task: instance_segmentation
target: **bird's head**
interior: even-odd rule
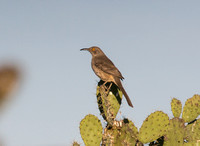
[[[101,55],[104,54],[102,50],[98,47],[97,46],[93,46],[89,48],[85,48],[81,49],[81,51],[85,50],[89,51],[92,55],[93,56]]]

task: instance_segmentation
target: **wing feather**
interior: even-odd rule
[[[111,60],[105,56],[99,56],[101,57],[97,57],[93,60],[95,60],[94,65],[100,69],[105,72],[121,79],[125,79],[124,78],[121,73],[115,66]]]

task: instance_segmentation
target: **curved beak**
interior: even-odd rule
[[[89,48],[84,48],[80,49],[80,51],[86,50],[89,51]]]

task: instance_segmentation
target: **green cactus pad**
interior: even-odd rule
[[[103,141],[102,145],[109,145],[120,146],[125,145],[130,146],[135,145],[137,141],[138,131],[134,124],[130,121],[127,119],[120,121],[115,121],[113,126],[111,127],[113,128],[106,128],[104,132]]]
[[[182,144],[184,145],[182,146],[199,146],[200,145],[200,141],[199,141],[195,143],[190,142]]]
[[[97,94],[96,92],[97,98],[98,106],[102,116],[103,116],[104,120],[106,120],[109,125],[113,125],[114,120],[119,110],[121,103],[122,97],[122,93],[115,84],[112,84],[110,91],[106,91],[108,90],[105,88],[109,88],[110,84],[111,83],[106,83],[109,84],[108,87],[105,87],[103,84],[104,82],[100,80],[97,87]]]
[[[139,134],[138,129],[131,120],[125,119],[124,118],[123,122],[126,127],[127,131],[128,131],[133,134],[132,135],[132,136],[135,135],[135,138],[138,137],[138,132]]]
[[[188,124],[186,127],[185,133],[185,137],[186,141],[189,141],[187,142],[191,143],[195,144],[199,142],[199,146],[200,144],[200,119],[198,119],[198,120],[191,124]]]
[[[171,102],[171,109],[174,116],[175,117],[179,118],[182,111],[182,106],[181,101],[175,98],[173,98]]]
[[[122,128],[120,130],[121,136],[120,134],[117,140],[117,144],[118,142],[119,144],[128,146],[131,145],[129,146],[133,145],[134,146],[136,144],[138,135],[138,131],[137,127],[135,127],[134,123],[131,121],[127,119],[124,119],[123,122]]]
[[[183,145],[184,139],[184,131],[185,129],[184,120],[178,118],[174,118],[170,120],[170,123],[168,127],[167,133],[165,137],[164,146],[176,146]]]
[[[95,116],[90,114],[86,116],[85,117],[80,123],[80,133],[83,140],[86,146],[99,146],[101,142],[102,138],[102,130],[103,130],[100,120]]]
[[[183,110],[182,117],[184,120],[184,121],[188,123],[194,120],[198,117],[199,114],[200,116],[200,96],[198,95],[194,95],[193,97],[188,99],[185,104]]]
[[[138,134],[139,139],[142,143],[146,143],[151,142],[166,134],[169,123],[169,118],[167,114],[166,114],[161,111],[156,111],[148,116],[143,123],[139,131],[139,136]]]

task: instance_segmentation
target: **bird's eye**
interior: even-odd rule
[[[95,48],[92,48],[92,51],[95,51]]]

